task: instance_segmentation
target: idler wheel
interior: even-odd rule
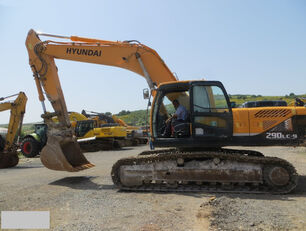
[[[265,179],[270,185],[275,187],[279,186],[283,186],[287,184],[288,184],[289,180],[290,180],[290,176],[288,172],[285,168],[281,167],[270,167],[266,169],[265,170]]]

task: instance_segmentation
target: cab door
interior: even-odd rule
[[[200,82],[193,82],[191,88],[191,94],[190,105],[192,128],[192,133],[194,138],[205,138],[204,141],[207,140],[223,140],[232,137],[233,127],[233,118],[229,100],[228,96],[221,82],[215,81],[202,81]]]
[[[86,120],[84,121],[77,121],[77,126],[76,124],[75,132],[77,137],[81,137],[85,136],[88,132],[93,130],[94,128],[94,121],[92,120]]]

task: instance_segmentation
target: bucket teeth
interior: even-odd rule
[[[73,168],[77,171],[79,171],[91,168],[95,166],[94,164],[88,163],[90,164],[86,164],[79,166]]]

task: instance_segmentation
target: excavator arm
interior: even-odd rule
[[[14,96],[18,95],[16,99],[12,102],[5,102],[0,104],[0,112],[3,111],[10,110],[10,118],[8,126],[8,131],[5,140],[3,149],[1,153],[0,154],[0,168],[12,167],[18,164],[18,158],[16,150],[16,146],[14,145],[14,141],[16,134],[20,135],[23,119],[25,113],[25,109],[27,101],[27,97],[26,97],[25,93],[21,92],[19,94],[13,95]],[[12,96],[8,96],[10,97],[1,98],[1,100],[8,99],[6,98],[12,97]]]
[[[54,59],[62,59],[90,63],[113,66],[123,68],[137,73],[145,78],[151,90],[161,83],[165,82],[178,81],[157,53],[156,51],[136,41],[115,42],[103,40],[84,38],[74,36],[68,37],[45,34],[40,35],[58,38],[68,40],[67,42],[53,41],[49,40],[45,41],[41,41],[37,32],[30,30],[26,40],[26,45],[29,56],[29,63],[33,72],[34,77],[39,95],[39,98],[42,103],[44,113],[42,116],[48,126],[48,142],[41,154],[41,159],[44,165],[49,168],[54,170],[77,171],[94,166],[85,159],[73,137],[66,104],[60,83]],[[55,113],[47,113],[44,102],[45,100],[44,93],[52,105]],[[59,124],[54,124],[51,119],[53,116],[58,116]]]
[[[43,103],[44,99],[42,88],[43,88],[56,113],[59,114],[59,121],[64,125],[69,127],[69,121],[66,104],[60,84],[54,59],[61,59],[106,65],[118,67],[132,71],[144,77],[147,81],[150,88],[151,89],[160,84],[165,82],[178,81],[160,57],[156,51],[146,46],[135,41],[114,42],[110,41],[85,38],[74,36],[69,37],[55,36],[69,40],[69,42],[58,42],[49,40],[42,42],[34,30],[30,30],[26,40],[26,45],[29,55],[29,60],[35,79],[39,94],[39,100]],[[46,113],[45,107],[43,107]]]

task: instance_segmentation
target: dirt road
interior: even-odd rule
[[[43,167],[38,158],[28,160],[24,158],[16,168],[0,170],[0,211],[13,210],[35,210],[50,211],[51,217],[51,230],[105,230],[174,231],[221,230],[299,230],[306,229],[306,148],[282,148],[278,147],[256,148],[268,155],[272,155],[287,159],[296,166],[298,173],[302,175],[297,189],[294,193],[287,195],[253,195],[231,194],[181,193],[134,193],[118,192],[112,183],[110,173],[112,164],[118,159],[136,154],[148,148],[147,146],[127,148],[120,151],[109,151],[86,153],[86,157],[97,167],[77,173],[58,172],[49,170]]]

